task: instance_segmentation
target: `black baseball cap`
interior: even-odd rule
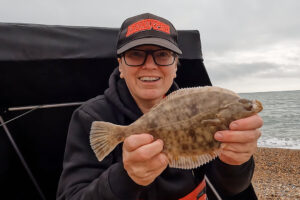
[[[177,42],[177,32],[172,23],[165,19],[155,15],[149,13],[145,13],[126,19],[123,23],[118,34],[117,49],[117,54],[119,55],[128,50],[134,47],[142,45],[157,45],[168,49],[178,54],[182,54],[182,52],[179,48]]]

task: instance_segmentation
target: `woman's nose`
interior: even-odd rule
[[[150,68],[157,68],[157,66],[154,60],[153,56],[154,55],[148,54],[144,65],[143,66],[143,67]]]

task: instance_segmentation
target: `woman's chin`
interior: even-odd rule
[[[153,90],[148,90],[146,91],[142,93],[144,94],[141,94],[141,98],[145,100],[153,101],[154,100],[161,100],[165,95],[165,93],[161,91]]]

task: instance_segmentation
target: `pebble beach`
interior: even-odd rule
[[[254,155],[255,162],[256,164],[255,169],[254,176],[252,180],[253,185],[256,192],[259,200],[293,200],[300,199],[300,150],[287,149],[273,148],[264,148],[260,147]]]

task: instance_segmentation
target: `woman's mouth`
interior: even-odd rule
[[[160,77],[156,77],[144,76],[146,77],[141,77],[138,79],[144,82],[152,82],[160,80]]]

